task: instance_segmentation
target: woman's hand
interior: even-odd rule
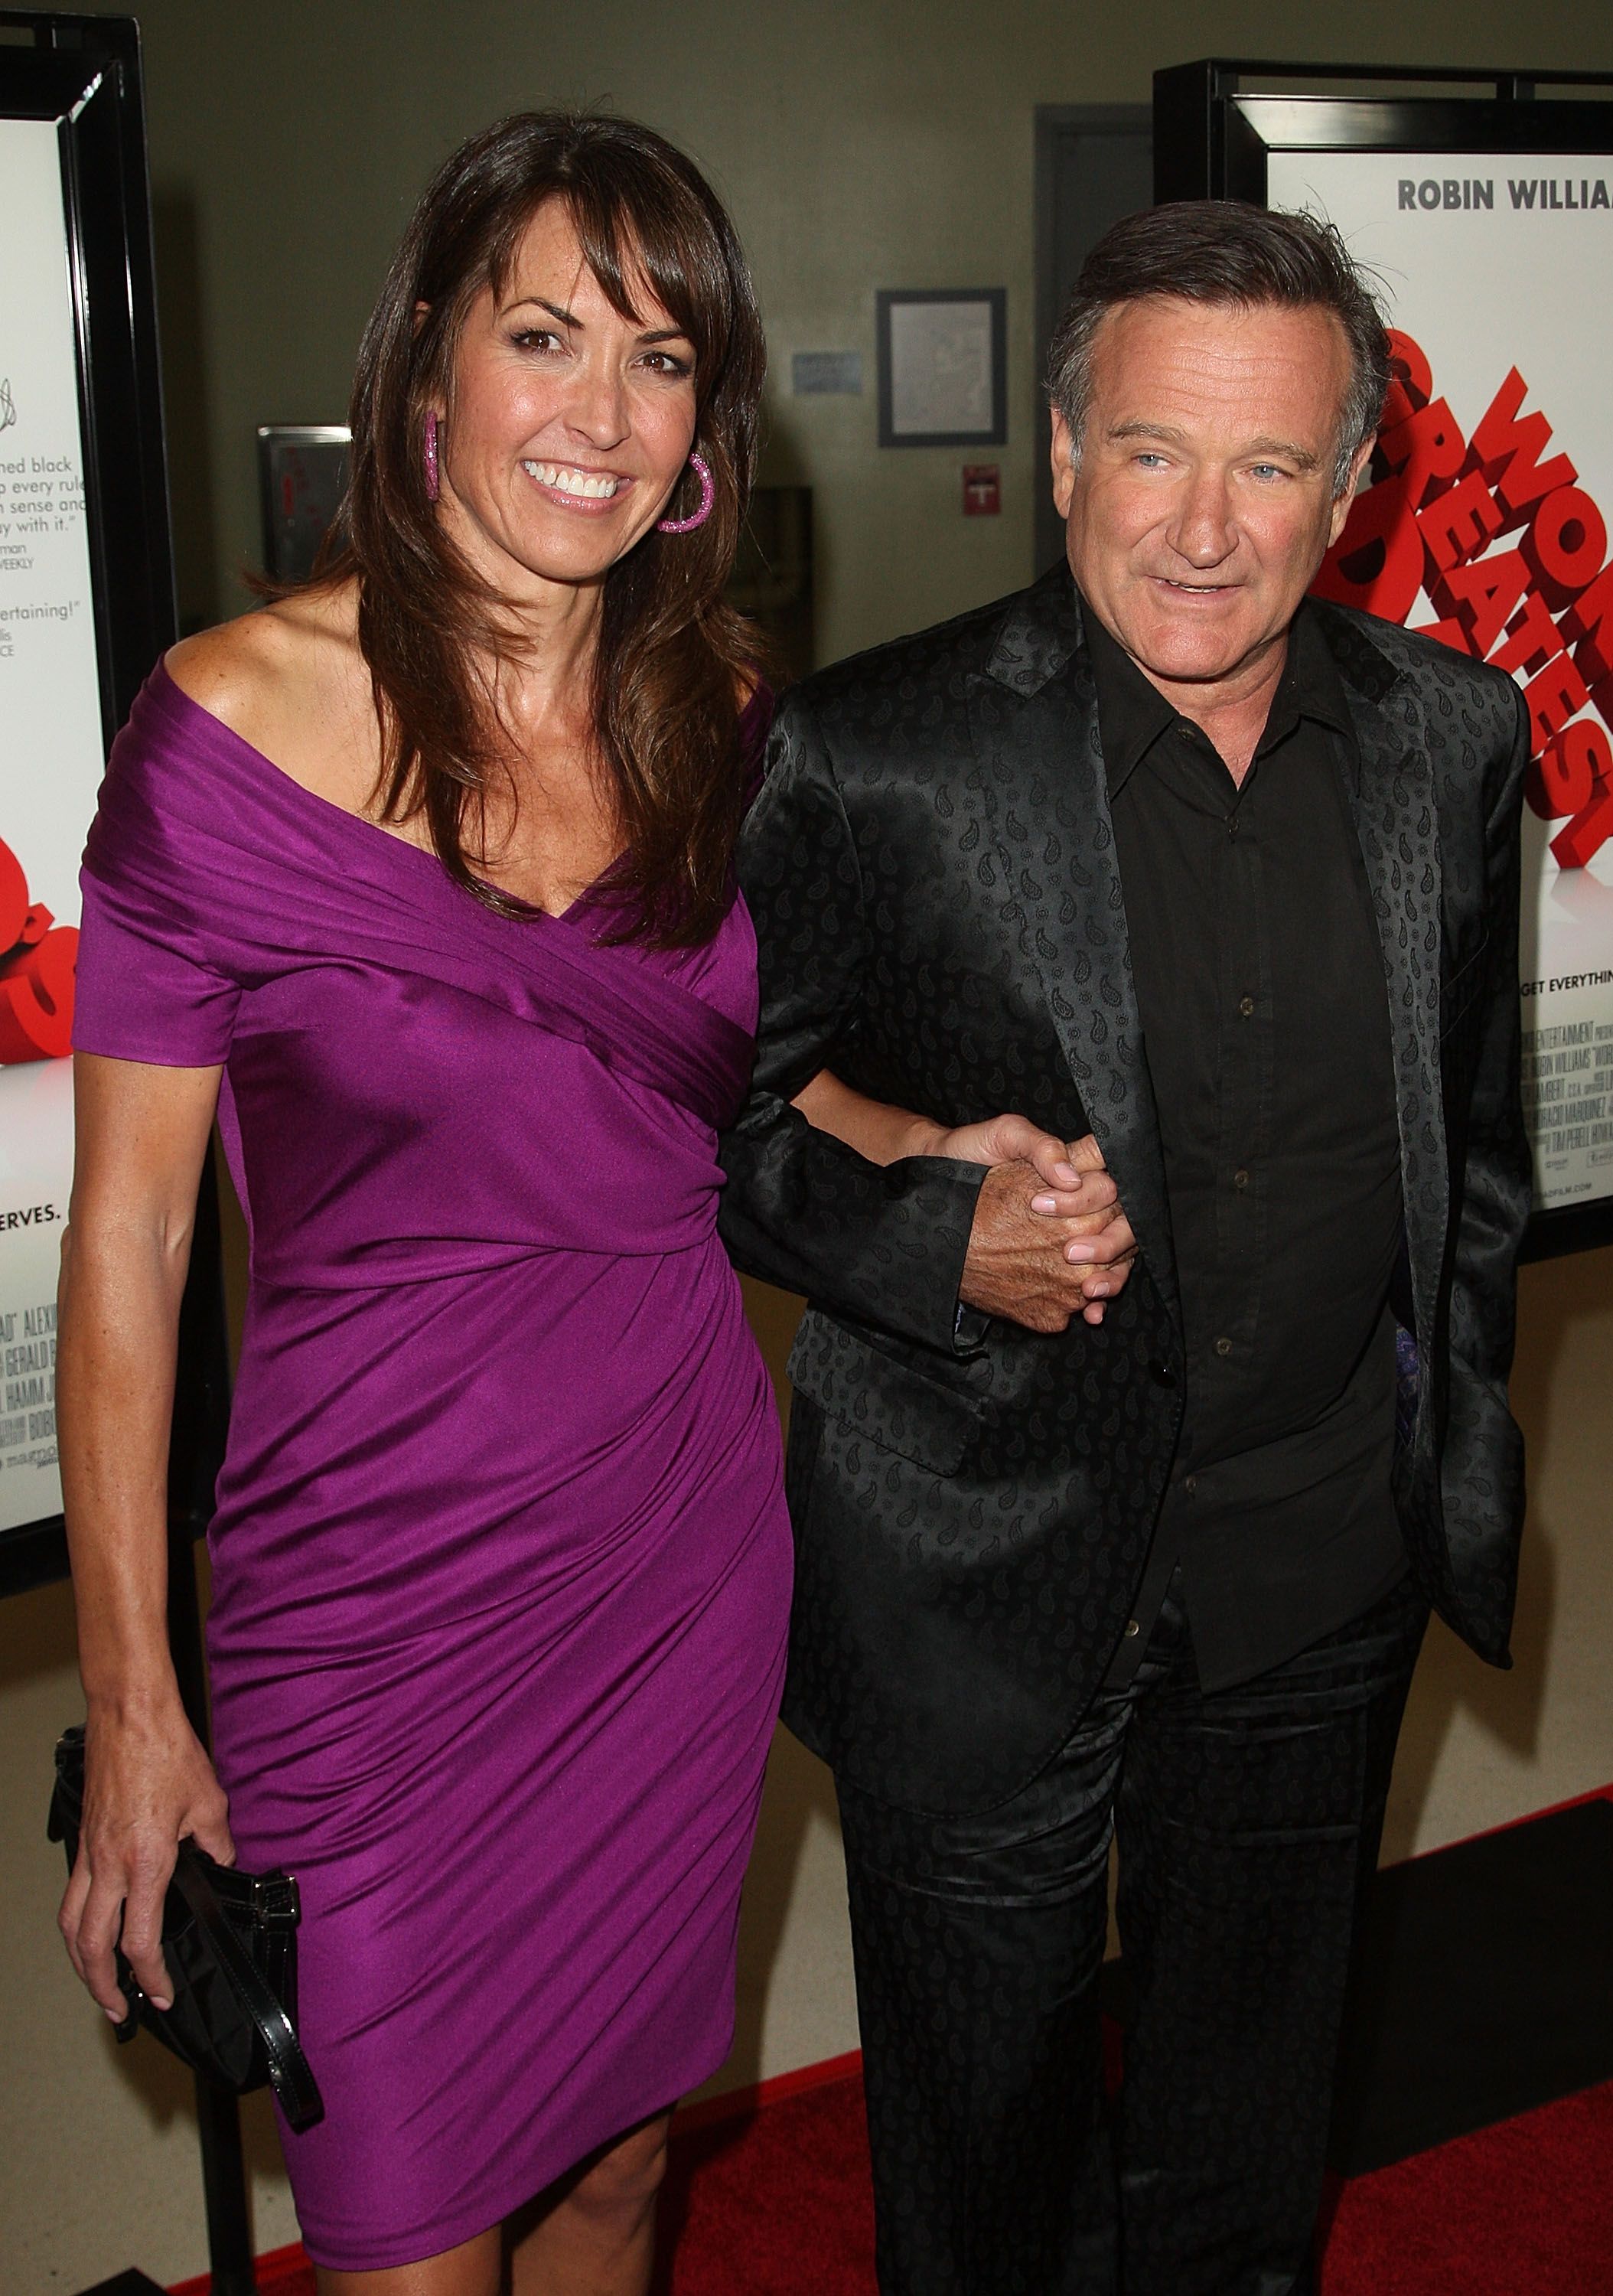
[[[1101,1322],[1106,1300],[1124,1287],[1138,1247],[1093,1136],[1067,1144],[1020,1116],[1010,1113],[955,1128],[857,1093],[824,1069],[796,1096],[793,1105],[816,1128],[832,1134],[870,1160],[884,1166],[906,1157],[939,1157],[991,1168],[980,1193],[965,1279],[965,1302],[1043,1331],[1062,1331],[1077,1310],[1091,1324]]]
[[[86,1792],[78,1853],[57,1918],[75,1971],[108,2016],[122,2023],[129,2007],[118,1983],[113,1948],[120,1944],[136,1982],[158,2009],[172,2006],[173,1988],[161,1949],[163,1906],[180,1839],[189,1837],[221,1864],[233,1864],[225,1795],[174,1693],[152,1712],[138,1717],[91,1710],[86,1731]]]
[[[1046,1331],[1065,1329],[1074,1303],[1091,1324],[1102,1321],[1105,1301],[1123,1289],[1136,1255],[1136,1242],[1093,1135],[1069,1144],[1018,1115],[1005,1114],[969,1126],[937,1130],[925,1152],[992,1167],[990,1191],[970,1252],[970,1282],[1038,1316],[1029,1327]],[[1078,1304],[1070,1301],[1069,1279],[1048,1281],[1044,1255],[1061,1239],[1061,1254],[1069,1269],[1081,1268]],[[1026,1226],[1025,1213],[1040,1222],[1058,1224],[1051,1237]],[[985,1309],[1029,1322],[1010,1304]],[[985,1260],[1006,1256],[987,1275]],[[996,1168],[1019,1166],[1018,1174]]]

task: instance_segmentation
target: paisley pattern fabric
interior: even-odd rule
[[[1375,1868],[1396,1737],[1428,1613],[1421,1594],[1405,1578],[1385,1599],[1288,1662],[1235,1689],[1203,1692],[1183,1606],[1168,1593],[1140,1669],[1124,1688],[1107,1687],[1052,1762],[1017,1794],[987,1813],[949,1818],[912,1813],[841,1787],[875,2189],[880,2296],[1309,2296],[1312,2235],[1322,2182],[1354,1917],[1363,1882]],[[1125,2079],[1113,2107],[1103,2108],[1098,1980],[1108,1936],[1109,1844],[1118,1835],[1118,1918],[1125,1958]]]
[[[607,912],[586,897],[563,917],[496,915],[453,882],[433,857],[306,791],[157,671],[116,744],[86,859],[77,1034],[79,1049],[145,1063],[225,1068],[219,1122],[252,1239],[243,1350],[214,1523],[209,1646],[217,1762],[242,1863],[286,1866],[301,1884],[300,2023],[327,2118],[284,2145],[307,2247],[323,2265],[357,2271],[419,2260],[492,2226],[591,2150],[704,2079],[729,2048],[738,1902],[782,1674],[790,1565],[772,1394],[716,1231],[716,1131],[743,1094],[755,1015],[754,942],[741,901],[708,946],[669,955],[601,945]]]
[[[797,1417],[788,1464],[799,1573],[786,1717],[850,1784],[898,1805],[952,1814],[992,1807],[1039,1772],[1093,1699],[1126,1625],[1175,1443],[1181,1412],[1179,1308],[1158,1120],[1142,1041],[1093,687],[1072,581],[1061,567],[1025,593],[814,676],[784,699],[740,859],[761,950],[760,1048],[751,1099],[724,1142],[723,1234],[741,1265],[809,1296],[791,1374],[815,1408]],[[1409,1279],[1401,1318],[1415,1333],[1421,1370],[1396,1490],[1419,1585],[1484,1657],[1504,1664],[1522,1508],[1521,1441],[1504,1399],[1512,1342],[1513,1266],[1528,1207],[1528,1158],[1518,1090],[1519,815],[1527,718],[1512,681],[1430,642],[1339,608],[1315,608],[1350,703],[1360,766],[1348,794],[1377,916],[1392,1014]],[[1017,1109],[1064,1137],[1096,1133],[1142,1247],[1140,1267],[1102,1324],[1046,1337],[955,1314],[978,1171],[918,1159],[878,1172],[793,1112],[789,1099],[826,1062],[859,1090],[954,1125]]]
[[[745,1264],[806,1292],[787,1477],[799,1560],[787,1718],[834,1766],[841,1795],[876,2183],[880,2283],[894,2296],[1300,2296],[1313,2286],[1309,2256],[1353,1915],[1376,1846],[1398,1719],[1430,1598],[1485,1656],[1504,1658],[1522,1495],[1518,1434],[1506,1409],[1514,1259],[1527,1208],[1527,1159],[1517,1089],[1518,816],[1527,726],[1510,680],[1336,609],[1319,610],[1357,737],[1345,797],[1361,844],[1389,997],[1404,1211],[1405,1424],[1396,1458],[1396,1500],[1415,1573],[1365,1614],[1246,1685],[1204,1692],[1183,1604],[1168,1596],[1129,1689],[1101,1688],[1134,1598],[1180,1427],[1183,1341],[1164,1160],[1132,971],[1093,687],[1070,578],[1061,570],[1020,596],[820,675],[786,700],[741,860],[761,950],[762,1035],[753,1096],[725,1142],[724,1233]],[[921,1160],[878,1172],[802,1123],[788,1100],[825,1062],[863,1091],[955,1125],[1013,1108],[1065,1137],[1096,1133],[1142,1247],[1139,1267],[1102,1324],[1046,1338],[955,1312],[976,1174]],[[1100,2120],[1095,2012],[1110,1823],[1119,1829],[1121,1941],[1138,1994],[1110,2158]]]

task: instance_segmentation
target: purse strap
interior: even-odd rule
[[[201,1862],[182,1844],[173,1875],[173,1885],[179,1890],[200,1929],[204,1931],[241,2007],[258,2030],[264,2044],[273,2089],[290,2126],[298,2132],[323,2118],[323,2098],[289,2014],[239,1941],[225,1915]]]

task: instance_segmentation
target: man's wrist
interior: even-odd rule
[[[946,1152],[945,1144],[950,1128],[936,1121],[921,1116],[914,1116],[912,1119],[904,1152],[910,1157],[945,1158]]]

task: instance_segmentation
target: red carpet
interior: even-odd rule
[[[1347,2183],[1332,2197],[1321,2296],[1613,2296],[1613,2083],[1604,2084]],[[860,2087],[853,2076],[770,2103],[746,2118],[699,2121],[676,2137],[663,2214],[663,2260],[657,2296],[873,2296],[872,2210]],[[313,2272],[296,2247],[259,2260],[262,2296],[313,2296]],[[206,2296],[206,2279],[187,2283],[175,2296]]]
[[[1339,2194],[1324,2254],[1322,2296],[1609,2296],[1613,2290],[1613,2083],[1607,2083],[1460,2138],[1347,2183]]]

